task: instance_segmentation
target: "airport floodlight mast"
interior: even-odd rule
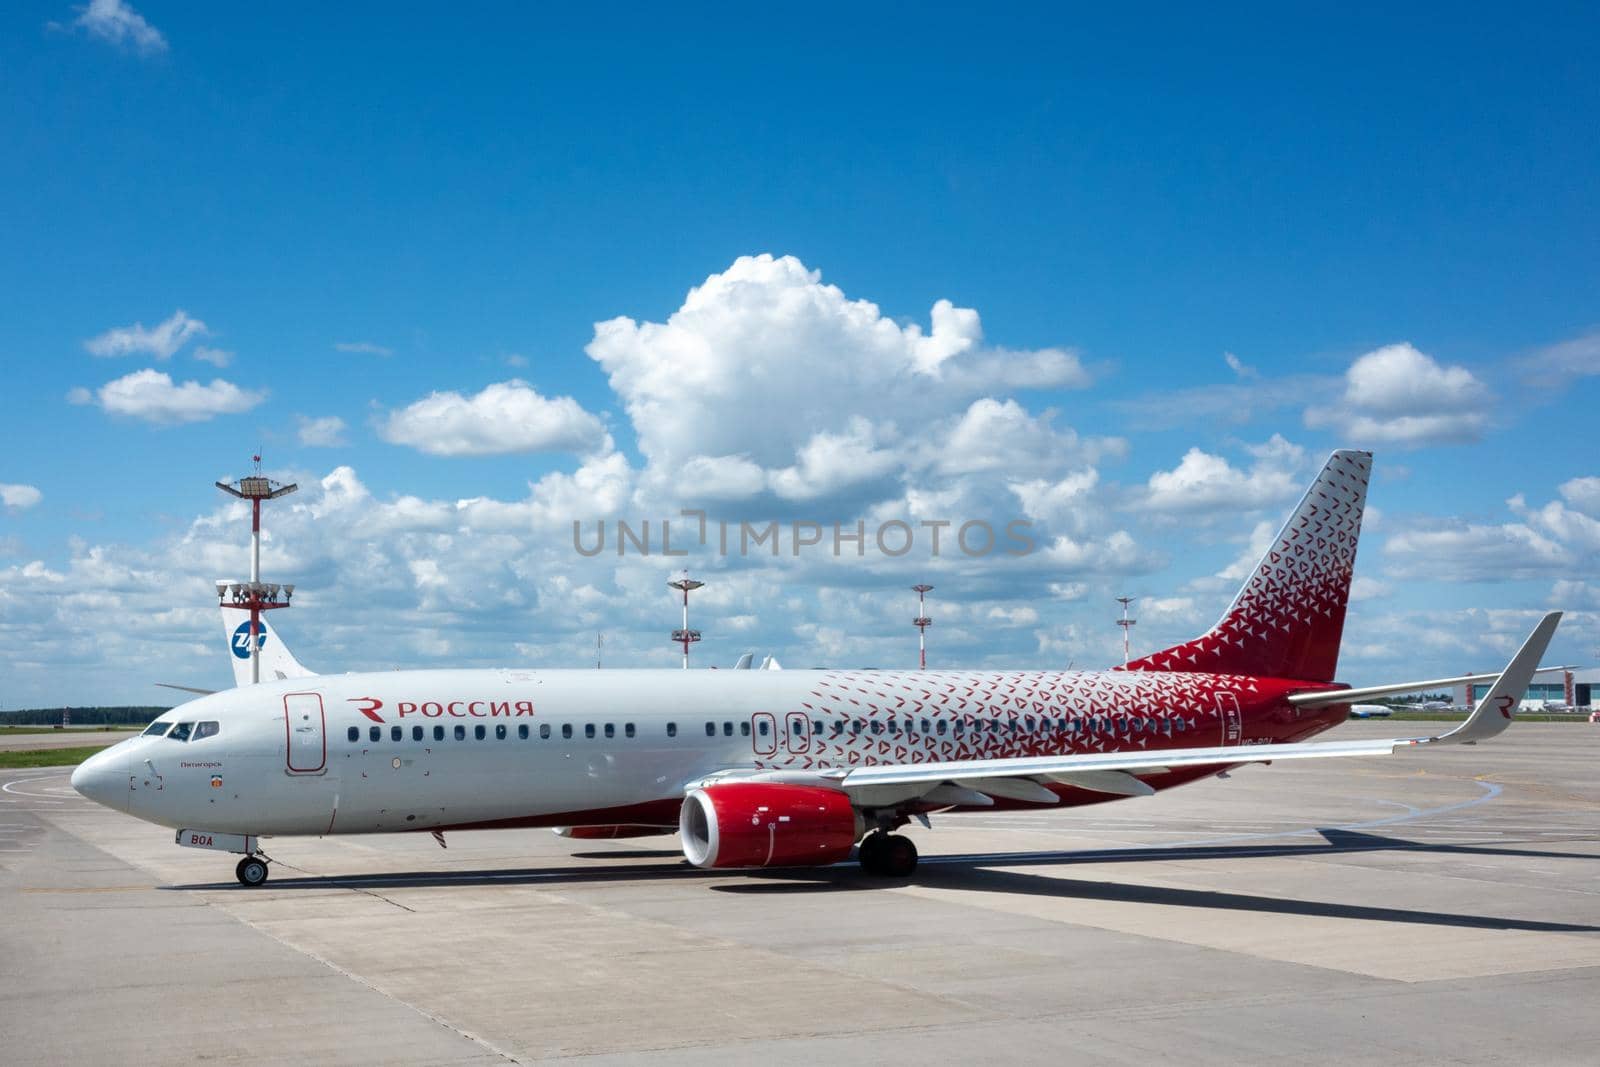
[[[681,629],[673,631],[671,641],[682,644],[683,669],[687,670],[689,663],[689,647],[691,643],[700,641],[702,636],[699,630],[691,630],[688,625],[688,601],[690,592],[706,585],[703,581],[691,579],[688,575],[688,570],[683,570],[681,578],[669,581],[668,586],[682,592],[683,617],[683,625]]]
[[[932,621],[927,615],[925,608],[925,594],[935,588],[929,584],[918,584],[911,587],[918,595],[918,609],[917,616],[913,621],[919,632],[919,669],[926,670],[925,631]]]
[[[1124,596],[1115,599],[1122,604],[1122,617],[1117,624],[1122,628],[1124,648],[1124,666],[1130,662],[1130,644],[1129,640],[1131,627],[1136,624],[1136,620],[1129,617],[1129,606],[1135,598]]]
[[[252,684],[260,682],[261,611],[290,607],[294,584],[262,583],[260,576],[261,503],[288,495],[298,489],[295,483],[284,484],[268,478],[261,473],[261,456],[254,455],[254,472],[239,479],[235,483],[215,482],[216,487],[237,498],[250,501],[252,514],[250,579],[247,583],[216,582],[216,587],[220,605],[250,612],[249,647]]]

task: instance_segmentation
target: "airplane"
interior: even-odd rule
[[[1199,637],[1107,671],[619,670],[422,670],[285,677],[199,697],[163,713],[143,734],[106,749],[75,768],[71,785],[91,800],[176,831],[178,845],[241,854],[234,875],[246,887],[265,883],[270,865],[260,840],[272,836],[433,832],[543,826],[576,837],[678,835],[685,859],[705,869],[824,866],[855,857],[869,876],[905,878],[917,867],[917,846],[900,829],[938,813],[1054,809],[1148,795],[1256,762],[1375,756],[1487,740],[1506,728],[1560,620],[1559,611],[1543,617],[1501,674],[1351,688],[1334,679],[1371,464],[1370,452],[1335,451],[1218,623]],[[1345,719],[1354,702],[1471,681],[1494,683],[1469,719],[1431,736],[1308,742]]]
[[[1356,719],[1387,718],[1392,716],[1393,710],[1389,705],[1379,704],[1353,704],[1350,708],[1350,717]]]

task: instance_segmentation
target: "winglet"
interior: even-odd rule
[[[1473,743],[1496,736],[1510,725],[1513,711],[1521,701],[1562,616],[1562,612],[1551,612],[1540,621],[1470,716],[1457,728],[1437,737],[1417,739],[1416,743]]]

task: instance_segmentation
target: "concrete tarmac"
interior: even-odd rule
[[[954,816],[911,831],[925,860],[910,882],[878,882],[845,865],[818,871],[709,874],[682,865],[674,837],[614,842],[572,842],[538,830],[450,834],[444,851],[428,835],[269,840],[273,879],[255,891],[236,885],[231,855],[177,848],[169,832],[77,799],[59,769],[0,773],[0,1048],[7,1063],[295,1060],[311,1063],[451,1063],[582,1059],[585,1063],[913,1063],[999,1060],[1022,1063],[1594,1063],[1600,1037],[1600,727],[1521,723],[1493,743],[1371,759],[1256,766],[1156,797],[1057,812]],[[1407,735],[1423,724],[1368,722],[1341,726],[1333,738]]]

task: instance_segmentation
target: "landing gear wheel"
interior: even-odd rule
[[[918,852],[914,843],[909,838],[902,835],[889,835],[885,840],[881,849],[880,862],[883,874],[890,877],[903,878],[908,877],[914,872],[918,862]]]
[[[907,877],[915,870],[918,860],[917,850],[913,842],[905,836],[875,832],[866,836],[859,845],[858,858],[862,868],[866,873],[878,876],[900,878]]]
[[[265,859],[253,856],[247,856],[238,863],[236,870],[236,877],[241,884],[248,887],[255,887],[264,884],[268,877],[268,864]]]
[[[878,875],[883,874],[882,865],[883,847],[885,835],[880,832],[873,832],[864,837],[858,847],[858,861],[863,871],[869,874]]]

